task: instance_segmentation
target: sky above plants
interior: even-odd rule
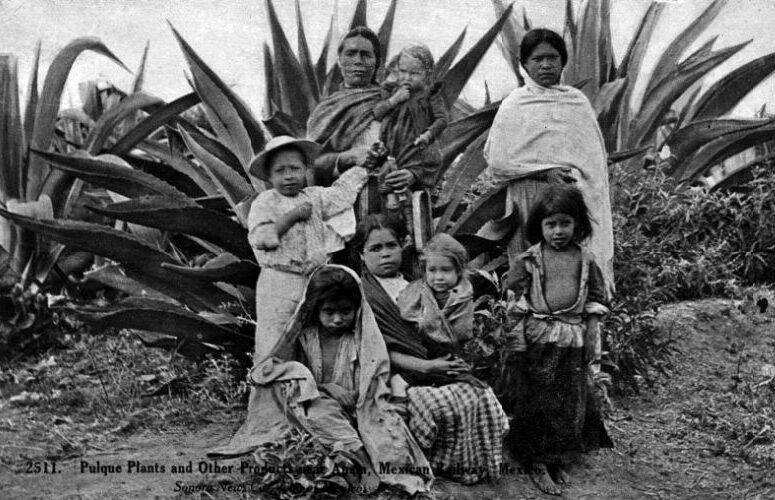
[[[184,60],[167,25],[168,20],[216,72],[259,114],[263,103],[262,46],[264,41],[270,42],[264,0],[5,0],[0,3],[0,44],[2,51],[18,56],[20,88],[25,95],[35,44],[42,39],[41,67],[44,72],[58,50],[77,36],[98,36],[132,71],[138,66],[146,40],[151,42],[146,72],[145,90],[169,100],[190,91],[184,75]],[[464,51],[480,37],[496,19],[490,0],[399,0],[390,51],[394,53],[407,43],[418,41],[426,43],[437,57],[455,40],[464,27],[468,26]],[[698,45],[717,35],[716,49],[754,38],[750,45],[710,74],[707,85],[731,69],[775,49],[775,31],[771,26],[775,13],[775,0],[733,0],[699,40]],[[318,55],[332,15],[336,11],[337,30],[341,35],[347,28],[356,0],[299,0],[313,57]],[[483,102],[485,79],[494,100],[501,98],[516,86],[516,82],[497,48],[492,47],[461,96],[478,107]],[[657,29],[657,36],[650,46],[644,70],[649,71],[657,56],[685,26],[708,4],[709,0],[673,0]],[[133,76],[99,55],[85,54],[80,57],[72,72],[65,100],[78,103],[77,85],[79,81],[98,78],[108,80],[122,88],[128,88]],[[615,56],[620,57],[648,4],[648,0],[613,0],[611,18]],[[561,31],[564,20],[564,0],[517,0],[515,10],[521,16],[523,8],[534,27],[541,26]],[[735,108],[735,114],[746,117],[775,96],[775,78],[770,77]],[[278,15],[293,45],[297,42],[293,0],[274,0]],[[368,18],[372,27],[379,27],[390,0],[370,0]],[[640,96],[636,86],[634,99]]]

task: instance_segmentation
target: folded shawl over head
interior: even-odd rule
[[[525,85],[514,90],[502,103],[493,122],[485,148],[490,173],[496,181],[507,182],[515,181],[556,168],[570,169],[577,182],[577,186],[582,192],[593,219],[593,234],[588,245],[601,267],[609,287],[613,287],[613,231],[608,178],[607,157],[603,138],[594,110],[582,92],[568,85],[545,87],[533,81],[521,65],[520,72],[524,77]],[[514,207],[507,204],[506,215],[510,214]]]
[[[356,428],[361,441],[376,471],[381,471],[380,464],[388,464],[401,472],[379,472],[381,482],[400,487],[410,493],[428,490],[433,477],[428,462],[393,404],[389,402],[388,380],[390,376],[390,363],[387,350],[357,275],[348,268],[341,266],[324,266],[317,270],[334,268],[343,270],[353,277],[360,287],[361,295],[360,309],[356,318],[354,343],[357,356],[355,372],[357,397],[355,409]],[[294,360],[297,344],[303,331],[314,314],[312,301],[308,300],[309,286],[296,311],[269,357],[253,367],[250,377],[253,383],[265,387],[285,382],[289,384],[283,392],[295,398],[294,404],[310,403],[321,397],[312,372],[303,364]],[[287,420],[278,397],[264,403],[273,407],[262,412],[263,425],[274,427]],[[337,419],[336,413],[324,418]]]

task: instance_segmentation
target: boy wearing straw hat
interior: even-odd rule
[[[278,136],[269,141],[264,150],[251,161],[249,173],[270,183],[272,188],[260,193],[252,203],[248,218],[249,240],[261,269],[256,288],[256,312],[257,326],[254,359],[261,360],[269,353],[261,351],[274,345],[301,298],[307,279],[313,270],[327,262],[330,254],[343,248],[345,240],[353,235],[355,228],[355,216],[353,208],[357,195],[367,179],[369,164],[348,169],[330,187],[306,186],[308,170],[321,150],[316,142],[284,136]]]

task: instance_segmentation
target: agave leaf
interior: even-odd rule
[[[517,77],[519,86],[524,85],[519,69],[519,65],[520,43],[528,28],[518,22],[514,13],[508,17],[505,25],[499,35],[498,46],[503,56],[511,67],[513,74]],[[495,12],[496,18],[501,17],[507,9],[502,0],[494,0],[493,5]]]
[[[671,157],[668,161],[672,167],[667,171],[669,172],[679,165],[702,146],[714,140],[730,134],[739,133],[759,128],[771,121],[767,119],[760,120],[728,119],[705,119],[693,122],[686,126],[674,131],[668,138],[666,143],[670,150]]]
[[[253,253],[248,243],[246,230],[236,222],[216,211],[205,209],[191,200],[184,200],[162,196],[138,198],[101,207],[86,206],[91,210],[97,213],[129,222],[173,232],[187,234],[198,237],[215,244],[241,258],[252,259]]]
[[[190,68],[196,90],[209,112],[208,116],[214,129],[218,132],[219,137],[229,146],[246,168],[254,153],[262,150],[265,144],[265,139],[259,123],[253,116],[248,107],[212,70],[195,52],[191,47],[170,24],[172,30],[182,50]]]
[[[719,117],[732,110],[742,98],[746,96],[751,90],[775,71],[775,52],[753,60],[729,73],[711,86],[701,97],[694,108],[692,120]]]
[[[244,179],[249,181],[250,177],[242,167],[239,160],[226,146],[216,139],[212,138],[201,129],[184,120],[178,120],[178,131],[184,131],[211,154],[218,158],[222,162],[228,166]]]
[[[356,5],[350,25],[350,30],[356,27],[361,26],[368,26],[367,19],[367,4],[366,0],[358,0]]]
[[[136,93],[141,91],[144,83],[146,66],[148,53],[149,51],[150,42],[148,39],[144,48],[138,68],[135,73],[130,89],[130,93]]]
[[[306,136],[306,126],[298,122],[288,115],[279,110],[274,112],[268,120],[264,120],[263,122],[266,127],[273,136],[284,135],[289,135],[297,138]]]
[[[466,26],[456,40],[447,49],[438,60],[434,69],[434,80],[442,80],[448,71],[457,55],[461,47],[467,31],[467,26]]]
[[[275,76],[273,57],[268,44],[264,41],[263,48],[264,74],[265,84],[265,93],[264,116],[271,115],[282,100],[281,92]]]
[[[715,19],[727,4],[727,0],[713,0],[702,13],[691,22],[672,42],[662,53],[655,67],[645,91],[646,95],[659,85],[678,64],[681,56],[702,34]]]
[[[600,28],[599,45],[598,49],[600,54],[600,79],[598,87],[617,78],[616,71],[613,47],[611,36],[611,24],[610,20],[611,0],[601,0],[600,17]]]
[[[305,74],[311,91],[315,101],[319,101],[320,95],[320,91],[315,73],[315,71],[305,33],[299,1],[295,0],[295,9],[297,20],[297,30],[299,62],[301,67]]]
[[[565,5],[565,21],[563,29],[563,37],[568,47],[569,55],[573,55],[575,57],[577,55],[576,50],[578,35],[578,27],[574,16],[572,0],[566,0]]]
[[[688,65],[693,64],[707,57],[712,53],[712,49],[718,36],[714,36],[708,40],[686,58],[681,64]],[[652,96],[656,87],[669,81],[672,74],[669,73],[658,82],[650,81],[650,85],[654,84],[650,90],[646,93],[644,93],[643,101],[649,100]]]
[[[21,275],[23,281],[28,280],[29,274],[25,268],[30,263],[34,262],[33,256],[39,248],[35,234],[20,227],[12,227],[10,243],[5,249],[11,253],[11,268],[17,273]],[[53,218],[53,208],[50,198],[44,194],[37,200],[24,202],[13,199],[8,199],[6,205],[8,210],[13,213],[35,219]],[[5,219],[11,220],[10,216]]]
[[[186,278],[161,267],[162,262],[175,263],[172,257],[147,244],[131,234],[101,225],[71,220],[37,220],[0,209],[0,215],[7,217],[23,228],[39,233],[43,236],[73,248],[94,253],[122,263],[128,276],[169,296],[194,309],[207,309],[216,310],[221,303],[231,301],[230,296],[214,286]]]
[[[266,0],[269,24],[272,35],[274,58],[274,70],[281,89],[282,100],[280,104],[280,109],[294,117],[297,121],[305,123],[311,111],[317,103],[311,89],[311,82],[307,80],[307,76],[293,52],[277,16],[271,0]]]
[[[653,146],[651,144],[627,150],[622,151],[618,151],[608,154],[607,159],[607,164],[610,165],[625,161],[629,159],[645,153]]]
[[[24,146],[25,158],[22,170],[22,179],[26,179],[26,169],[28,150],[33,133],[35,121],[35,116],[38,100],[39,93],[38,86],[38,77],[41,48],[41,42],[39,39],[36,44],[35,53],[31,70],[30,79],[28,84],[27,99],[24,114],[24,120],[23,124],[24,130]]]
[[[616,147],[616,130],[618,126],[618,120],[622,99],[625,93],[628,82],[628,78],[620,78],[602,85],[593,98],[593,106],[600,126],[607,150],[612,152]]]
[[[500,105],[500,100],[487,107],[462,119],[452,122],[442,135],[440,139],[440,144],[442,148],[442,166],[437,175],[437,179],[441,178],[445,173],[446,170],[456,157],[466,149],[470,143],[483,133],[489,129]]]
[[[680,164],[676,168],[672,175],[683,182],[692,181],[711,167],[729,157],[739,153],[764,141],[770,139],[775,131],[775,119],[754,128],[747,128],[741,131],[724,135],[705,144]]]
[[[116,264],[108,264],[94,270],[84,273],[84,281],[94,281],[103,285],[123,292],[127,294],[155,299],[165,301],[172,302],[171,298],[127,276],[121,266]]]
[[[68,108],[60,111],[58,118],[64,120],[68,120],[92,130],[96,125],[96,122],[81,108]]]
[[[133,169],[121,159],[106,154],[99,158],[85,156],[82,152],[79,156],[64,155],[59,153],[49,153],[33,150],[34,155],[39,156],[59,169],[71,175],[76,176],[83,180],[127,197],[135,197],[147,195],[164,195],[180,199],[186,199],[185,195],[170,185],[149,174]]]
[[[595,84],[586,86],[582,90],[590,100],[599,87],[601,80],[601,70],[610,54],[599,49],[606,45],[602,39],[605,29],[602,25],[603,20],[601,0],[588,0],[585,4],[579,22],[580,29],[576,41],[575,49],[579,55],[569,60],[563,74],[566,81],[573,82],[588,79]]]
[[[454,103],[481,60],[503,27],[512,11],[513,3],[504,12],[496,22],[450,70],[443,76],[444,86],[444,95],[448,108]]]
[[[686,100],[686,102],[682,108],[680,109],[677,121],[677,126],[679,127],[683,126],[688,123],[692,119],[693,115],[701,89],[701,86],[697,85]]]
[[[626,50],[618,69],[618,77],[632,76],[633,82],[636,76],[640,74],[640,70],[645,53],[648,48],[648,44],[651,39],[656,26],[666,5],[661,2],[652,2],[642,19]]]
[[[489,87],[486,80],[484,80],[485,96],[485,101],[483,105],[488,106],[492,104],[490,92]]]
[[[207,267],[195,268],[183,266],[167,264],[163,264],[164,267],[189,278],[209,282],[222,282],[244,286],[255,287],[259,273],[259,267],[253,262],[241,260],[233,262],[217,267]]]
[[[22,163],[24,142],[22,131],[18,88],[17,61],[14,55],[0,55],[0,201],[4,202],[12,198],[20,199],[23,195]]]
[[[182,136],[187,146],[191,151],[203,165],[223,196],[228,201],[230,206],[238,216],[243,226],[246,226],[246,219],[240,216],[240,212],[238,208],[241,201],[253,195],[254,191],[249,183],[245,180],[230,167],[200,144],[190,135],[186,131],[181,130]]]
[[[71,68],[76,58],[85,50],[90,50],[106,56],[128,71],[126,67],[98,38],[90,37],[82,37],[72,41],[57,54],[49,67],[37,105],[35,123],[30,143],[31,147],[41,151],[48,151],[54,136],[56,120],[58,114],[62,93]],[[26,192],[29,199],[37,198],[49,170],[42,158],[32,156],[30,160]]]
[[[736,167],[735,171],[731,174],[726,176],[715,184],[711,186],[711,191],[733,188],[747,182],[751,179],[750,169],[763,164],[775,160],[775,152],[756,157],[755,159],[745,164],[740,167]]]
[[[387,61],[389,50],[389,43],[391,38],[395,16],[397,0],[391,0],[387,11],[378,32],[378,38],[380,42],[381,50],[381,59],[383,62]]]
[[[160,161],[161,162],[151,162],[155,168],[142,168],[142,170],[158,177],[177,187],[188,182],[173,182],[169,177],[180,178],[176,176],[165,175],[164,169],[171,169],[188,179],[206,196],[215,196],[219,194],[217,188],[204,169],[177,151],[155,142],[149,141],[144,141],[136,147],[141,151]],[[139,159],[133,156],[127,156],[128,161],[134,166]],[[177,188],[189,195],[189,191],[179,187]]]
[[[149,95],[143,92],[131,94],[117,105],[111,108],[102,114],[87,138],[86,143],[86,149],[91,154],[99,154],[105,143],[113,131],[114,127],[126,118],[141,110],[145,110],[151,112],[156,111],[164,105],[164,101],[154,96]]]
[[[315,75],[318,87],[318,89],[322,90],[325,84],[327,69],[328,54],[331,49],[331,44],[333,39],[334,25],[334,16],[332,16],[323,44],[320,55],[315,66]],[[267,109],[267,112],[271,114],[271,110]]]
[[[77,311],[79,318],[90,324],[95,328],[102,329],[110,327],[121,328],[127,328],[165,333],[176,336],[179,341],[204,342],[210,344],[224,344],[235,340],[235,336],[240,335],[235,331],[215,324],[198,315],[180,307],[176,307],[165,302],[149,299],[135,300],[121,303],[113,310],[106,312],[102,309],[90,311],[84,308]]]
[[[489,221],[499,219],[504,216],[507,191],[505,185],[499,185],[491,188],[480,196],[463,214],[447,232],[452,235],[459,233],[475,233]]]
[[[619,117],[619,128],[620,132],[618,142],[624,145],[634,145],[630,138],[631,104],[633,90],[641,73],[641,68],[644,57],[656,26],[667,4],[660,2],[652,2],[642,19],[620,63],[617,73],[618,78],[629,77],[629,84],[623,99]]]
[[[485,252],[494,252],[501,253],[504,249],[498,246],[498,241],[491,240],[476,234],[468,233],[455,233],[455,239],[464,246],[470,260]]]
[[[166,104],[153,112],[124,135],[110,148],[109,153],[119,156],[126,154],[134,147],[150,135],[156,130],[173,121],[175,117],[201,102],[200,97],[194,91]]]
[[[463,199],[464,194],[468,191],[475,180],[488,165],[483,156],[483,147],[489,133],[484,131],[475,141],[470,144],[461,158],[448,172],[446,181],[439,196],[438,203],[443,204],[448,203],[437,225],[438,228],[446,228],[449,222]]]
[[[691,61],[687,60],[671,72],[671,76],[660,85],[655,88],[650,99],[645,101],[632,128],[633,143],[640,145],[650,140],[652,135],[658,127],[662,118],[669,110],[672,103],[700,78],[738,52],[748,44],[750,40],[743,43],[713,52],[706,57]]]

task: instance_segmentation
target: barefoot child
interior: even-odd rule
[[[340,463],[343,457],[353,465],[339,474],[353,487],[362,493],[373,493],[381,482],[399,487],[411,494],[421,491],[427,492],[432,476],[429,466],[400,416],[389,401],[389,359],[385,345],[357,278],[350,269],[340,266],[327,265],[316,270],[310,278],[301,303],[268,357],[260,362],[250,373],[252,382],[273,392],[275,398],[266,404],[275,408],[274,414],[268,415],[266,425],[272,420],[285,417],[294,425],[307,431],[330,452],[335,463]],[[390,464],[386,469],[379,464]]]
[[[391,359],[397,372],[404,373],[414,385],[408,391],[409,428],[425,451],[428,459],[438,472],[466,484],[472,484],[486,478],[497,479],[502,461],[502,439],[508,427],[506,416],[492,389],[470,374],[471,366],[458,356],[466,342],[473,335],[473,287],[465,276],[465,267],[468,259],[465,248],[451,236],[442,233],[434,236],[424,248],[421,263],[424,270],[423,278],[413,282],[398,294],[397,304],[402,318],[416,329],[416,333],[428,351],[424,358],[407,353],[391,352]]]
[[[596,343],[599,337],[598,321],[608,310],[604,304],[605,287],[601,271],[588,251],[579,245],[591,235],[591,221],[581,192],[573,186],[558,185],[547,188],[529,215],[526,230],[528,241],[533,245],[516,260],[504,285],[514,290],[519,298],[518,309],[524,313],[524,332],[514,332],[522,339],[517,344],[515,355],[511,357],[509,392],[505,397],[513,406],[514,417],[506,442],[518,459],[531,464],[531,476],[538,488],[546,493],[559,495],[561,491],[556,483],[564,484],[568,479],[566,467],[582,453],[613,446],[603,424],[590,382],[589,364],[594,360]],[[548,466],[556,470],[556,482],[550,477]]]
[[[356,166],[346,171],[328,188],[306,187],[307,169],[312,164],[320,149],[315,142],[280,136],[268,141],[264,151],[254,158],[250,165],[251,174],[268,181],[273,187],[260,193],[252,203],[248,218],[249,240],[261,269],[256,286],[256,320],[254,364],[266,358],[293,314],[302,296],[307,279],[313,270],[327,262],[330,254],[344,247],[344,239],[352,235],[355,228],[353,205],[360,189],[366,181],[368,173],[364,167]],[[216,457],[238,456],[252,451],[261,443],[279,439],[284,431],[282,422],[274,427],[267,425],[264,413],[273,395],[255,386],[250,393],[247,419],[227,445],[210,451],[207,456]]]

